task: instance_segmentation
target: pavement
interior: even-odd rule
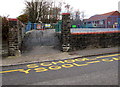
[[[56,60],[66,59],[80,57],[84,57],[98,55],[105,54],[118,53],[119,51],[118,47],[102,48],[92,48],[94,49],[88,48],[83,50],[79,50],[71,52],[62,52],[57,49],[56,49],[52,46],[42,46],[40,47],[36,47],[31,51],[29,53],[23,54],[19,56],[11,56],[7,58],[3,58],[0,62],[3,64],[0,64],[0,66],[6,66],[15,65],[29,63],[41,62],[45,61]]]

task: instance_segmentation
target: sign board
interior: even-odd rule
[[[77,26],[76,25],[72,25],[72,28],[76,28]]]
[[[51,26],[51,24],[45,24],[46,29],[47,28],[50,28]]]
[[[37,24],[37,29],[41,29],[42,27],[42,25],[41,24]]]

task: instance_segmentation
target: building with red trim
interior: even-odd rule
[[[118,25],[118,19],[120,19],[120,13],[117,11],[113,11],[111,12],[98,15],[95,15],[91,17],[89,19],[85,19],[84,18],[83,23],[86,28],[88,27],[89,28],[116,28]]]

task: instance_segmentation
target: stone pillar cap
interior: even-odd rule
[[[62,13],[62,15],[70,15],[70,13]]]

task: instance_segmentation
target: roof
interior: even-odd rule
[[[118,11],[112,11],[112,12],[101,14],[103,16],[109,16]]]
[[[111,16],[114,16],[112,17],[117,16],[119,15],[120,17],[120,13],[117,11],[112,11],[112,12],[101,14],[92,16],[88,19],[83,20],[86,22],[88,21],[101,20],[106,19]]]

